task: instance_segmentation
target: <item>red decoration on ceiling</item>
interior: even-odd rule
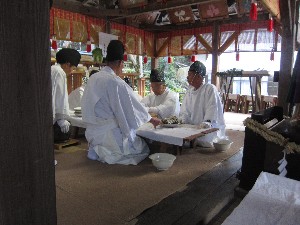
[[[194,55],[192,55],[191,60],[191,62],[195,62],[196,60],[196,56]]]
[[[273,27],[274,23],[273,19],[270,15],[270,17],[268,21],[268,28],[267,28],[269,32],[272,32],[273,31]]]
[[[143,60],[144,64],[146,64],[148,60],[147,56],[144,56]]]
[[[51,45],[52,49],[57,50],[58,46],[57,48],[57,42],[56,37],[54,34],[52,37],[52,41]]]
[[[256,21],[257,19],[257,3],[251,3],[250,15],[250,19]]]

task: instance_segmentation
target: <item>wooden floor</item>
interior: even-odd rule
[[[133,221],[129,224],[142,225],[200,225],[205,224],[214,225],[221,224],[222,222],[240,202],[241,197],[235,195],[235,190],[238,185],[239,181],[236,177],[236,173],[240,169],[242,160],[242,150],[240,152],[216,166],[214,169],[199,177],[188,185],[185,190],[173,194],[162,201],[158,204],[145,211]]]

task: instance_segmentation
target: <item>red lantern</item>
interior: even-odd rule
[[[172,57],[170,55],[168,58],[168,63],[172,63]]]
[[[240,59],[240,55],[238,50],[236,53],[236,61],[239,61]]]
[[[128,59],[128,57],[126,51],[124,52],[123,61],[127,61]]]
[[[250,19],[256,21],[257,19],[257,3],[252,2],[251,4],[250,15]]]
[[[146,64],[148,59],[147,58],[146,54],[143,59],[144,64]]]
[[[273,24],[273,19],[270,15],[270,17],[268,21],[268,31],[271,32],[273,31],[273,26],[274,22]]]
[[[91,52],[91,42],[89,38],[87,41],[86,51],[88,52]]]
[[[196,60],[196,59],[195,55],[192,55],[191,60],[191,62],[195,62]]]
[[[57,50],[57,42],[56,37],[54,34],[52,37],[52,41],[51,45],[52,49]]]

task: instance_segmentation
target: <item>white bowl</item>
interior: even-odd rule
[[[176,158],[177,157],[171,154],[165,153],[156,153],[149,156],[149,157],[152,161],[153,165],[159,170],[166,170],[170,168],[173,164],[173,163]]]
[[[225,139],[221,139],[221,140],[216,141],[218,142],[213,142],[214,147],[216,151],[224,151],[228,150],[231,146],[233,142],[229,140]]]

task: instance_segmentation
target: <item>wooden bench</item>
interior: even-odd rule
[[[277,106],[277,102],[278,98],[275,96],[266,96],[262,95],[261,98],[261,110],[262,110],[275,106]]]
[[[228,96],[226,100],[224,101],[225,103],[225,112],[237,112],[235,113],[241,112],[241,96],[238,94],[228,94]],[[226,99],[226,96],[225,97]]]

